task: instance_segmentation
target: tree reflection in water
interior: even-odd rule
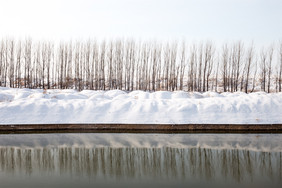
[[[29,176],[36,174],[53,174],[58,175],[67,174],[73,176],[87,176],[90,178],[139,179],[146,178],[166,180],[171,179],[183,180],[191,178],[197,178],[206,180],[223,179],[229,179],[230,181],[239,182],[247,180],[252,181],[258,178],[263,177],[272,181],[281,182],[282,178],[282,157],[281,152],[264,152],[233,149],[220,149],[194,148],[173,148],[169,147],[157,148],[123,148],[101,147],[94,148],[82,147],[39,147],[35,148],[5,147],[0,147],[0,168],[1,172],[13,174],[25,174]]]

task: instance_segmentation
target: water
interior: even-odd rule
[[[208,187],[212,186],[221,187],[282,187],[282,138],[280,134],[94,134],[42,134],[0,135],[0,187],[128,187],[189,187]]]

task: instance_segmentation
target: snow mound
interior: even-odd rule
[[[226,93],[204,92],[206,93],[177,91],[173,92],[164,91],[150,92],[139,91],[127,92],[118,90],[102,91],[98,91],[86,90],[79,92],[75,90],[51,90],[29,89],[13,89],[0,87],[0,124],[29,124],[62,123],[116,123],[151,124],[184,124],[195,123],[199,124],[203,123],[226,124],[267,124],[282,123],[282,93],[272,93],[270,94],[262,92],[247,94],[240,92],[230,93]]]

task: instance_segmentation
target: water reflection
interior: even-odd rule
[[[132,182],[173,182],[177,185],[185,186],[202,183],[203,187],[211,184],[222,185],[246,186],[251,185],[258,187],[268,186],[277,187],[281,186],[282,182],[282,151],[256,151],[244,149],[225,149],[198,147],[182,147],[178,148],[172,147],[111,147],[107,146],[101,147],[77,145],[52,145],[28,147],[11,144],[2,144],[5,146],[0,146],[0,182],[9,185],[19,180],[17,185],[22,188],[21,178],[30,178],[31,182],[39,179],[47,181],[51,179],[59,178],[63,181],[60,186],[67,181],[72,182],[72,178],[78,178],[77,182],[87,182],[88,186],[95,183],[108,181],[113,182],[114,186],[117,181]],[[32,187],[27,183],[28,187]]]
[[[197,177],[207,179],[214,179],[220,176],[232,179],[239,182],[245,179],[252,179],[256,176],[263,176],[275,181],[281,181],[282,163],[282,157],[281,152],[275,152],[271,153],[265,152],[257,152],[242,150],[217,150],[201,148],[193,148],[189,149],[179,148],[87,148],[80,147],[40,148],[26,148],[5,147],[0,149],[0,171],[10,173],[24,173],[30,175],[38,173],[69,174],[79,176],[120,178],[146,178],[176,179],[184,179],[188,177]]]

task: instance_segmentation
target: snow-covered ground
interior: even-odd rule
[[[261,92],[247,94],[239,92],[235,93],[223,93],[219,94],[214,92],[197,93],[199,92],[190,93],[181,91],[172,92],[162,91],[154,92],[134,91],[128,93],[120,90],[100,91],[85,90],[80,92],[73,90],[54,90],[26,89],[13,89],[0,87],[0,124],[33,124],[56,123],[116,123],[151,124],[184,124],[195,123],[199,124],[203,123],[226,124],[249,124],[282,123],[282,93],[273,93],[269,94]]]

